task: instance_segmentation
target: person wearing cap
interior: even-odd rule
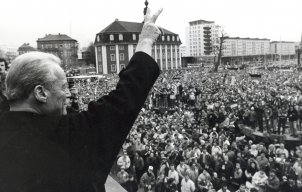
[[[140,180],[140,185],[144,190],[144,192],[148,192],[153,189],[154,186],[156,181],[155,178],[153,171],[153,167],[151,166],[149,166],[147,172],[145,172],[142,176]]]

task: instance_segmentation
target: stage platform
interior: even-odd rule
[[[298,132],[298,137],[294,137],[288,134],[282,135],[264,132],[262,132],[256,131],[249,127],[241,124],[240,123],[239,127],[242,133],[246,136],[253,139],[257,142],[272,143],[276,140],[280,143],[284,143],[286,147],[292,148],[294,147],[302,144],[302,132]]]

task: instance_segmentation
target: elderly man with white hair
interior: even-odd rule
[[[126,68],[119,73],[120,79],[115,89],[107,95],[89,104],[88,110],[75,114],[66,114],[66,98],[70,96],[67,80],[64,72],[60,65],[60,59],[53,55],[39,52],[35,52],[24,54],[16,58],[12,64],[6,79],[6,95],[10,105],[10,111],[0,114],[0,191],[15,192],[84,192],[105,191],[104,184],[118,153],[141,109],[154,83],[159,75],[159,67],[151,56],[152,46],[158,38],[160,31],[155,22],[161,10],[151,15],[149,8],[145,16],[144,25],[134,54]]]

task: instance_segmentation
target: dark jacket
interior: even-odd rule
[[[62,116],[52,116],[40,115],[28,112],[4,112],[0,116],[0,192],[45,192],[49,191],[64,192],[78,192],[105,191],[104,184],[118,153],[147,97],[149,91],[152,87],[159,74],[159,69],[155,61],[149,56],[143,52],[139,52],[134,54],[126,69],[122,70],[119,74],[120,79],[115,90],[111,92],[97,101],[89,103],[88,110],[84,112]]]

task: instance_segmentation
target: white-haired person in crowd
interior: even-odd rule
[[[60,65],[60,59],[53,55],[40,52],[33,52],[21,55],[13,61],[6,77],[6,94],[10,107],[10,111],[4,112],[0,115],[0,133],[1,137],[0,166],[0,184],[1,191],[20,192],[44,192],[48,191],[65,192],[80,192],[105,191],[104,183],[117,156],[152,87],[160,73],[159,67],[151,55],[152,47],[161,33],[155,22],[161,11],[151,14],[149,8],[146,13],[142,30],[135,52],[126,68],[119,73],[119,80],[115,90],[95,101],[90,102],[87,111],[68,115],[66,111],[66,98],[70,96],[66,76]]]

